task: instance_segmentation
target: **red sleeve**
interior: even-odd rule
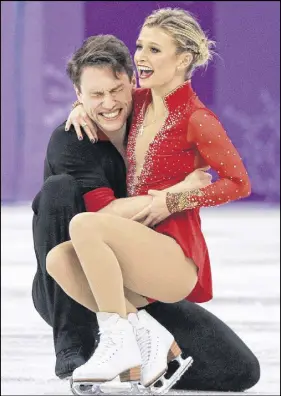
[[[209,109],[200,109],[192,114],[189,124],[187,137],[189,141],[195,144],[200,154],[209,166],[217,172],[219,177],[217,181],[201,190],[202,195],[192,197],[191,202],[194,202],[196,207],[205,206],[214,206],[226,203],[235,200],[246,197],[250,194],[251,190],[250,181],[247,172],[239,155],[217,117]]]
[[[96,212],[103,208],[116,199],[113,190],[107,187],[100,187],[102,188],[97,188],[83,195],[84,200],[87,212]]]

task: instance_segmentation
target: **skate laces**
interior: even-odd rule
[[[97,359],[98,363],[102,363],[108,360],[116,351],[120,343],[120,339],[121,341],[125,332],[121,330],[117,331],[113,331],[109,329],[104,329],[106,330],[101,330],[99,331],[100,339],[99,343],[94,354],[95,359]]]
[[[138,343],[141,354],[142,359],[142,363],[143,365],[147,365],[150,357],[151,345],[151,340],[150,333],[148,329],[144,327],[140,327],[136,328],[136,335],[137,343]]]

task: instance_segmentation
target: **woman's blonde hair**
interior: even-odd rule
[[[179,54],[186,51],[191,52],[193,59],[187,71],[187,77],[189,78],[194,70],[198,67],[203,66],[207,66],[208,62],[212,59],[215,52],[211,49],[216,45],[214,41],[210,40],[202,29],[195,17],[190,12],[177,8],[165,8],[154,11],[146,18],[142,27],[158,27],[164,29],[169,34],[170,34],[174,41],[177,49],[177,53]]]

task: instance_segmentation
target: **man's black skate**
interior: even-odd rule
[[[90,356],[85,356],[85,354],[80,346],[70,348],[61,351],[57,354],[56,359],[55,374],[61,379],[66,379],[72,376],[73,371],[78,367],[86,363]]]

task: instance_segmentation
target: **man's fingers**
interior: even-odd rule
[[[212,175],[206,172],[203,172],[202,174],[201,172],[200,179],[206,180],[207,179],[211,179],[212,177]]]
[[[155,220],[153,216],[149,215],[144,221],[142,224],[146,226],[148,226],[152,224]]]
[[[206,171],[210,170],[211,169],[210,166],[204,166],[206,167],[197,168],[197,170]]]
[[[151,223],[151,227],[153,227],[160,223],[162,220],[160,219],[153,219],[155,220]]]
[[[150,211],[150,205],[146,207],[142,210],[142,211],[138,213],[133,217],[132,216],[131,220],[136,221],[138,221],[142,219],[148,215]]]
[[[136,221],[138,221],[142,219],[143,217],[141,213],[143,212],[141,212],[135,215],[135,216],[131,218],[131,220]]]
[[[210,184],[212,180],[212,175],[208,174],[206,174],[206,177],[205,175],[204,179],[206,182],[206,183]]]

